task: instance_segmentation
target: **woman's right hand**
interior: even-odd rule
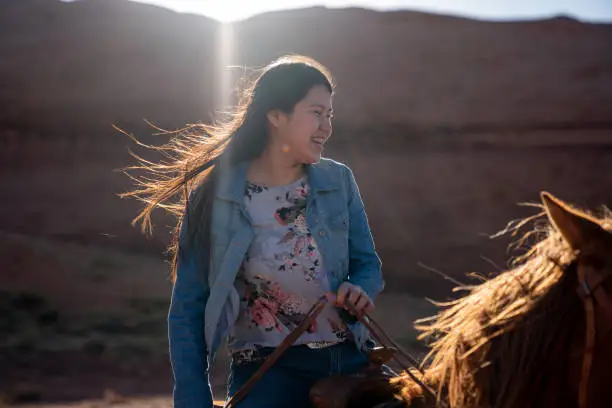
[[[374,309],[374,305],[372,301],[362,288],[349,282],[343,282],[340,286],[336,294],[330,293],[328,296],[328,300],[338,307],[342,307],[352,314],[360,316],[366,313],[371,313]]]

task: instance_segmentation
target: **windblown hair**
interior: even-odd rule
[[[192,125],[175,132],[162,132],[171,135],[169,143],[158,147],[145,145],[132,137],[137,144],[162,154],[167,159],[157,163],[149,161],[137,155],[132,154],[138,161],[138,165],[127,167],[124,172],[135,181],[137,188],[119,196],[136,198],[144,203],[144,207],[134,220],[133,224],[141,223],[142,231],[148,234],[152,232],[152,213],[157,207],[166,210],[178,218],[169,252],[172,258],[171,281],[175,281],[180,250],[188,245],[197,246],[198,256],[210,249],[210,230],[213,196],[221,165],[231,165],[256,158],[264,151],[268,142],[268,125],[267,114],[273,110],[279,110],[288,114],[292,113],[295,105],[316,85],[324,85],[331,94],[334,88],[332,76],[323,65],[308,57],[296,55],[289,55],[280,58],[259,71],[259,75],[251,81],[244,77],[245,85],[234,112],[227,115],[226,119],[209,125],[203,124]],[[133,170],[146,172],[146,176],[137,177],[130,174]]]
[[[469,291],[467,295],[451,302],[438,303],[445,308],[435,316],[417,321],[416,328],[421,331],[420,339],[431,339],[431,349],[424,362],[425,374],[423,381],[439,391],[439,396],[453,408],[481,407],[490,408],[512,408],[521,407],[564,406],[570,401],[575,401],[574,396],[568,396],[567,375],[572,345],[579,345],[584,335],[584,312],[580,299],[574,294],[577,283],[576,268],[576,255],[558,231],[549,225],[544,225],[524,235],[515,245],[523,247],[534,237],[537,242],[512,262],[511,269],[477,285],[460,288]],[[400,396],[408,405],[423,397],[422,390],[405,375],[393,381],[405,384]],[[511,223],[503,233],[511,231],[514,236],[522,226],[537,218],[539,214],[516,223]],[[603,226],[610,225],[611,218],[595,220]]]

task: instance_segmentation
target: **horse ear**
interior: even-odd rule
[[[569,244],[573,250],[583,250],[588,246],[604,236],[606,232],[596,221],[587,215],[572,209],[565,203],[548,192],[541,192],[541,198],[543,203],[548,217],[551,222]]]

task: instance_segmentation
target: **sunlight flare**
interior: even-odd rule
[[[232,76],[230,66],[233,58],[234,48],[233,27],[231,23],[224,23],[221,25],[219,39],[217,45],[217,59],[220,63],[220,69],[217,73],[217,93],[215,102],[215,106],[222,112],[227,112],[230,108],[232,104]]]

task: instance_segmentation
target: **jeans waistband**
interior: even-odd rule
[[[273,353],[276,348],[274,347],[257,347],[252,349],[239,350],[232,353],[232,361],[236,364],[260,362]],[[300,352],[317,354],[321,352],[333,350],[338,348],[351,347],[357,347],[351,340],[345,340],[345,341],[323,346],[315,347],[304,344],[291,346],[284,352],[287,354],[292,354],[296,352]]]

